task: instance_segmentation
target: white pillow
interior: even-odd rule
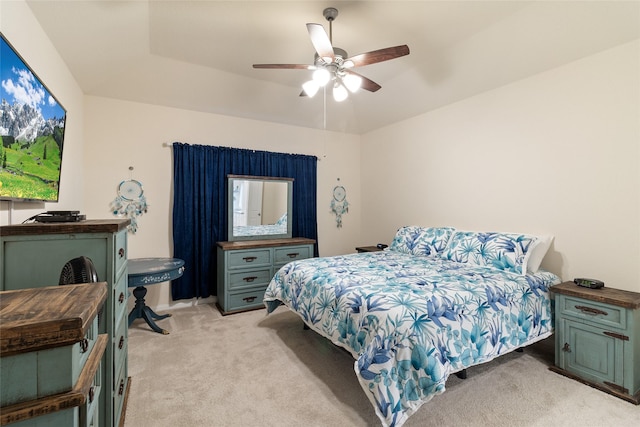
[[[538,241],[531,251],[528,259],[527,266],[527,271],[532,273],[536,273],[539,269],[540,265],[550,246],[554,238],[554,235],[544,235],[540,236],[536,236]]]

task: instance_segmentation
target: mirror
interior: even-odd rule
[[[228,241],[247,240],[259,240],[281,238],[291,238],[292,234],[291,218],[293,178],[282,178],[236,175],[228,175]]]

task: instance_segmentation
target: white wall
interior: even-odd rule
[[[629,290],[640,291],[640,41],[634,41],[564,66],[388,127],[363,136],[362,169],[363,233],[370,233],[370,242],[391,240],[396,229],[403,225],[451,225],[462,229],[510,231],[553,234],[556,240],[542,265],[567,280],[577,277],[600,278],[609,286]]]
[[[504,230],[554,234],[556,239],[542,266],[568,279],[578,276],[601,278],[611,287],[640,291],[640,41],[633,42],[371,133],[361,137],[87,96],[83,96],[76,82],[23,1],[0,2],[0,29],[68,111],[60,203],[0,203],[0,224],[17,223],[45,209],[79,209],[90,218],[111,218],[109,204],[115,197],[118,183],[130,177],[128,167],[134,166],[133,177],[143,182],[150,205],[149,212],[140,218],[140,232],[130,236],[130,257],[171,256],[171,150],[162,143],[175,141],[317,155],[320,159],[318,171],[318,212],[321,256],[352,252],[353,246],[389,242],[399,225],[453,225],[460,228]],[[344,218],[344,228],[338,230],[329,209],[332,188],[339,183],[346,187],[351,210]],[[152,306],[170,305],[168,284],[152,288],[147,298]]]
[[[32,216],[45,210],[83,210],[83,190],[82,181],[84,169],[82,164],[83,152],[83,128],[84,124],[83,103],[83,94],[75,80],[24,1],[17,0],[8,2],[0,1],[0,30],[14,48],[67,111],[59,201],[55,203],[31,202],[0,202],[0,225],[17,224]]]
[[[129,258],[172,256],[171,210],[172,206],[172,149],[163,145],[174,141],[192,144],[213,145],[318,156],[318,215],[319,250],[321,255],[333,255],[352,252],[360,241],[360,137],[250,120],[96,97],[86,96],[85,101],[85,114],[84,163],[85,171],[84,191],[85,211],[88,218],[113,218],[109,205],[116,196],[117,187],[120,182],[130,177],[129,165],[134,168],[131,176],[143,184],[149,207],[148,212],[139,217],[139,231],[129,235]],[[334,217],[328,212],[333,190],[338,178],[347,189],[352,208],[343,220],[343,229],[337,229]],[[165,283],[150,287],[146,299],[151,307],[171,305],[169,284]]]

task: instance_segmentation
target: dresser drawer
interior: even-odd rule
[[[228,269],[264,266],[271,266],[271,253],[270,249],[257,249],[248,251],[241,250],[228,252]]]
[[[580,319],[600,327],[604,327],[622,329],[626,329],[626,312],[625,308],[589,300],[564,295],[560,295],[556,303],[560,303],[560,310],[562,315]]]
[[[102,392],[102,368],[100,363],[96,372],[87,397],[86,398],[86,403],[80,410],[80,425],[90,427],[99,425],[98,421],[100,396]]]
[[[122,321],[119,328],[114,336],[113,343],[113,353],[114,375],[119,371],[119,367],[123,364],[125,359],[127,355],[128,343],[128,336],[127,332],[128,322],[126,321]]]
[[[129,292],[127,285],[128,283],[126,275],[121,276],[113,290],[114,317],[113,320],[114,321],[113,330],[120,328],[120,323],[124,321],[126,323],[127,300]]]
[[[54,394],[70,391],[75,385],[95,344],[98,334],[97,316],[92,322],[83,341],[72,345],[13,355],[0,358],[0,375],[2,383],[0,390],[0,406],[5,406],[27,401],[33,400]]]
[[[114,253],[115,261],[115,270],[116,277],[122,274],[122,270],[126,267],[127,257],[127,230],[123,230],[116,234],[115,239],[115,249]]]
[[[113,414],[114,426],[118,426],[122,411],[126,393],[128,380],[127,375],[127,369],[126,364],[123,364],[120,369],[116,378],[115,385],[115,389],[113,393],[113,402],[112,402],[114,410]]]
[[[263,299],[266,287],[258,288],[239,293],[232,293],[228,295],[227,309],[228,311],[241,310],[257,307],[264,307]]]
[[[310,246],[291,246],[287,247],[281,247],[275,249],[275,265],[283,264],[300,259],[305,259],[311,257],[311,250]]]
[[[254,269],[250,270],[234,271],[229,274],[229,289],[240,289],[250,287],[255,287],[258,285],[262,285],[267,286],[273,275],[270,267],[265,269],[256,270]]]

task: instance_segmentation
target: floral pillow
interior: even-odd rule
[[[421,232],[422,227],[414,226],[402,226],[396,233],[393,240],[390,245],[389,250],[408,254],[412,254],[413,249],[416,245],[416,241]]]
[[[468,232],[456,231],[451,238],[445,251],[441,253],[441,257],[448,260],[482,266],[486,266],[525,275],[527,271],[527,262],[532,249],[538,242],[537,237],[522,234],[491,232]]]
[[[418,256],[426,256],[437,255],[445,249],[449,240],[455,229],[451,227],[440,227],[434,228],[423,228],[415,240],[412,249],[412,254]]]
[[[398,230],[390,246],[390,250],[417,256],[427,256],[436,255],[446,248],[449,239],[454,232],[454,228],[449,227],[433,228],[427,228],[416,226],[404,226]]]

